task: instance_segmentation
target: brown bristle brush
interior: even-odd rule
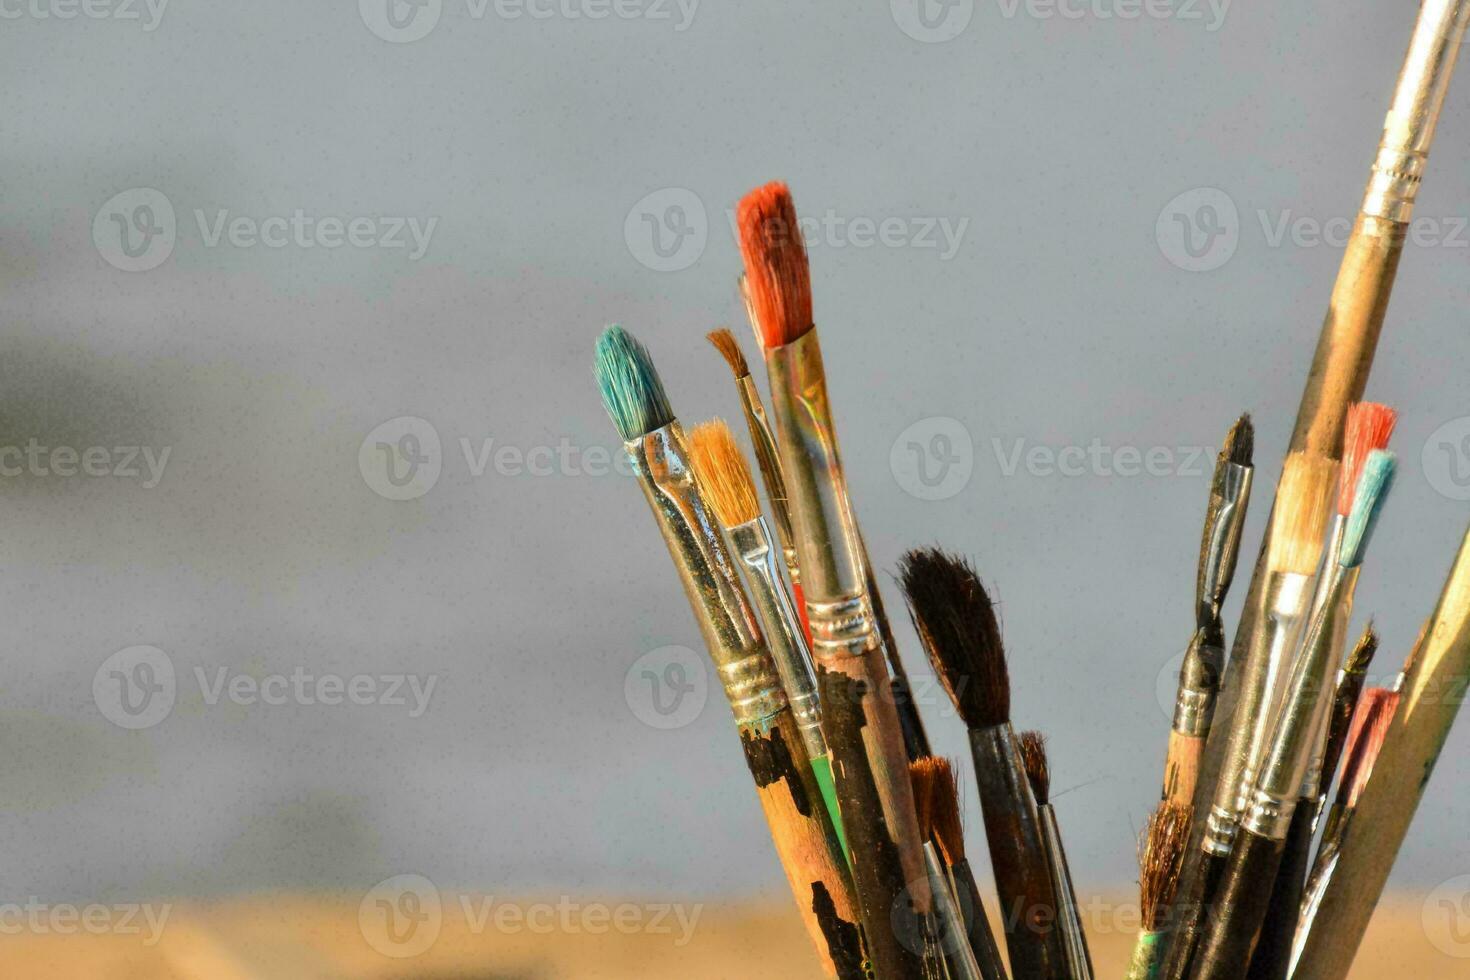
[[[969,731],[977,785],[1006,936],[1012,976],[1019,978],[1062,978],[1068,976],[1068,962],[1062,934],[1054,925],[1059,903],[1048,865],[1042,820],[1029,785],[1010,718],[1010,681],[999,627],[990,598],[968,562],[934,547],[907,552],[900,562],[900,576],[916,628],[936,672]]]
[[[1162,954],[1169,910],[1175,898],[1192,822],[1192,809],[1189,805],[1164,801],[1151,815],[1140,846],[1140,897],[1141,927],[1126,980],[1152,980]]]
[[[948,759],[941,757],[921,757],[910,764],[921,833],[925,837],[926,859],[933,850],[942,864],[944,881],[954,897],[961,940],[966,944],[979,976],[985,980],[1007,980],[1003,961],[964,849],[963,826],[956,775]],[[941,946],[947,951],[952,948],[954,931],[946,931],[942,936]],[[946,929],[952,929],[954,923],[946,921]]]
[[[853,873],[869,947],[878,975],[903,979],[922,974],[921,958],[894,933],[891,916],[898,902],[910,903],[922,927],[932,924],[932,904],[908,771],[909,759],[868,584],[870,574],[842,467],[812,310],[810,272],[793,201],[784,184],[772,183],[749,193],[737,207],[737,223],[751,317],[763,348],[768,371],[777,446],[791,512],[827,742],[832,754],[837,796],[854,862]]]
[[[1059,900],[1058,927],[1062,932],[1068,959],[1070,976],[1075,980],[1091,980],[1094,975],[1092,960],[1076,898],[1075,889],[1055,809],[1050,802],[1051,777],[1044,736],[1038,731],[1026,731],[1019,734],[1019,748],[1024,768],[1038,807],[1053,885]]]

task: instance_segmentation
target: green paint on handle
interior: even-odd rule
[[[852,857],[846,837],[837,801],[830,756],[811,759],[811,766],[817,783],[848,862],[851,866]]]
[[[1126,980],[1155,980],[1162,966],[1162,954],[1164,950],[1163,933],[1143,931],[1139,934]]]

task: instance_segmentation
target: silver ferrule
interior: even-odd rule
[[[1046,843],[1049,868],[1058,902],[1057,918],[1068,963],[1068,980],[1093,980],[1094,974],[1089,948],[1076,900],[1074,883],[1065,851],[1055,809],[1050,804],[1038,805],[1043,837]]]
[[[1289,659],[1311,605],[1313,576],[1289,572],[1270,572],[1264,586],[1241,673],[1235,725],[1231,729],[1214,802],[1206,824],[1209,829],[1205,847],[1213,853],[1227,853],[1234,838],[1234,826],[1249,804],[1289,666]]]
[[[933,841],[924,842],[922,848],[934,902],[935,918],[939,927],[936,939],[945,956],[946,980],[985,980],[971,946],[968,934],[968,924],[953,888],[953,883]],[[972,914],[983,914],[983,910],[972,910]]]
[[[754,618],[734,564],[713,515],[695,481],[682,428],[677,420],[625,443],[625,449],[658,524],[722,682],[738,724],[760,728],[767,726],[788,704],[776,667]]]
[[[1378,152],[1373,164],[1362,207],[1362,214],[1404,224],[1410,220],[1434,133],[1470,13],[1470,0],[1423,0],[1384,126]]]
[[[1171,730],[1180,735],[1190,737],[1206,737],[1212,729],[1216,703],[1225,661],[1225,654],[1218,624],[1214,622],[1211,626],[1198,628],[1192,637],[1181,668]]]
[[[777,424],[778,443],[790,506],[812,641],[812,653],[817,663],[832,663],[863,656],[881,647],[866,587],[866,572],[861,544],[842,471],[835,430],[831,416],[817,333],[814,329],[793,342],[767,351],[773,410]]]
[[[1197,622],[1204,623],[1208,619],[1218,618],[1221,605],[1233,579],[1253,481],[1254,467],[1228,461],[1218,464],[1214,477],[1202,544],[1197,591]]]
[[[1314,740],[1319,732],[1325,734],[1325,724],[1332,700],[1330,681],[1336,667],[1332,645],[1333,623],[1342,608],[1341,599],[1351,577],[1355,582],[1357,570],[1335,565],[1324,574],[1327,581],[1325,601],[1304,636],[1300,655],[1296,657],[1271,739],[1242,824],[1253,833],[1272,840],[1284,840],[1311,761],[1316,751]]]
[[[1345,674],[1343,665],[1356,588],[1362,566],[1356,566],[1349,568],[1339,568],[1343,580],[1333,611],[1324,628],[1324,636],[1329,646],[1327,676],[1332,680],[1321,694],[1322,703],[1318,705],[1317,729],[1312,735],[1312,750],[1299,795],[1302,799],[1315,800],[1321,796],[1327,736],[1331,725],[1333,700]]]
[[[733,548],[746,569],[755,605],[766,630],[769,646],[809,756],[814,759],[825,757],[829,753],[821,729],[821,710],[804,633],[783,583],[769,529],[763,517],[757,516],[753,521],[727,528]]]

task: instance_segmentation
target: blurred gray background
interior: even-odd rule
[[[1261,474],[1246,547],[1253,555],[1330,287],[1416,10],[1412,2],[1129,6],[1125,1],[838,5],[428,1],[68,6],[67,0],[3,0],[0,148],[0,438],[6,674],[0,701],[5,899],[112,900],[281,888],[363,889],[400,872],[481,891],[733,896],[784,890],[721,693],[672,646],[700,650],[699,636],[634,482],[605,470],[617,443],[589,371],[596,332],[617,320],[649,343],[680,417],[739,416],[727,371],[702,334],[726,323],[756,356],[738,299],[730,208],[755,184],[781,177],[808,218],[817,308],[852,489],[911,670],[928,675],[889,574],[904,548],[935,541],[971,555],[1002,601],[1019,724],[1050,734],[1057,805],[1083,892],[1130,888],[1136,835],[1157,793],[1168,720],[1157,695],[1190,630],[1193,569],[1211,456],[1236,412],[1255,413]],[[1403,471],[1358,594],[1385,637],[1379,672],[1392,672],[1430,609],[1470,513],[1465,313],[1470,255],[1470,80],[1460,79],[1446,109],[1368,393],[1399,407]],[[1470,869],[1470,724],[1453,736],[1394,875],[1398,886],[1428,887]],[[928,714],[940,749],[965,754],[962,727],[930,688]],[[360,703],[322,704],[311,693],[322,676],[357,685]],[[385,678],[435,684],[420,706]]]

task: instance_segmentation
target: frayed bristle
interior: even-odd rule
[[[726,422],[717,418],[696,425],[687,435],[695,476],[722,525],[728,528],[747,523],[760,516],[758,500],[749,468],[732,431]]]
[[[899,574],[912,619],[936,673],[969,729],[984,729],[1007,723],[1010,712],[1010,681],[998,623],[991,600],[973,569],[963,558],[949,555],[937,548],[913,549],[900,559]]]
[[[918,831],[921,841],[927,841],[932,837],[933,805],[936,772],[934,766],[935,758],[930,756],[922,756],[909,762],[909,772]]]
[[[1343,778],[1347,791],[1347,806],[1355,807],[1373,772],[1387,733],[1400,701],[1400,693],[1385,689],[1373,688],[1365,691],[1359,711],[1364,713],[1362,719],[1354,717],[1357,739],[1350,738],[1351,753],[1349,770],[1345,770]]]
[[[1024,770],[1036,801],[1040,805],[1046,805],[1049,801],[1050,775],[1045,745],[1045,737],[1039,731],[1027,731],[1019,734],[1017,738],[1017,746]]]
[[[1405,658],[1400,672],[1406,677],[1415,667],[1421,654],[1433,618],[1432,616],[1423,623],[1415,641]]]
[[[1219,462],[1228,462],[1243,466],[1253,466],[1254,436],[1254,428],[1249,413],[1244,413],[1238,418],[1229,431],[1219,456]]]
[[[1384,404],[1358,401],[1349,408],[1346,422],[1336,512],[1346,517],[1351,513],[1362,469],[1370,452],[1386,448],[1396,423],[1397,415],[1395,410]]]
[[[1356,496],[1343,532],[1340,565],[1350,568],[1361,564],[1396,473],[1397,461],[1395,455],[1388,450],[1376,449],[1369,452],[1363,466]]]
[[[1189,804],[1164,802],[1151,814],[1140,845],[1140,895],[1144,931],[1157,932],[1164,926],[1169,909],[1175,898],[1191,828],[1192,808]]]
[[[732,332],[727,328],[721,327],[707,334],[706,338],[720,353],[730,368],[737,381],[750,374],[748,364],[742,351]]]
[[[604,405],[624,441],[630,441],[674,421],[674,416],[659,376],[645,347],[618,324],[605,329],[597,341],[594,370]]]
[[[931,811],[931,837],[936,841],[947,864],[952,866],[965,860],[965,851],[962,815],[957,770],[946,757],[931,757],[933,772],[930,803]]]
[[[786,184],[773,181],[749,193],[738,203],[737,216],[740,245],[746,274],[745,291],[753,323],[765,349],[791,343],[810,330],[813,323],[809,265],[794,203]]]
[[[1316,571],[1322,548],[1323,537],[1332,509],[1338,466],[1336,461],[1324,455],[1297,451],[1287,455],[1278,487],[1270,532],[1268,564],[1273,571],[1310,575]]]
[[[1379,643],[1379,638],[1374,627],[1371,619],[1348,657],[1344,668],[1345,674],[1356,675],[1365,675],[1371,664],[1377,651]]]

